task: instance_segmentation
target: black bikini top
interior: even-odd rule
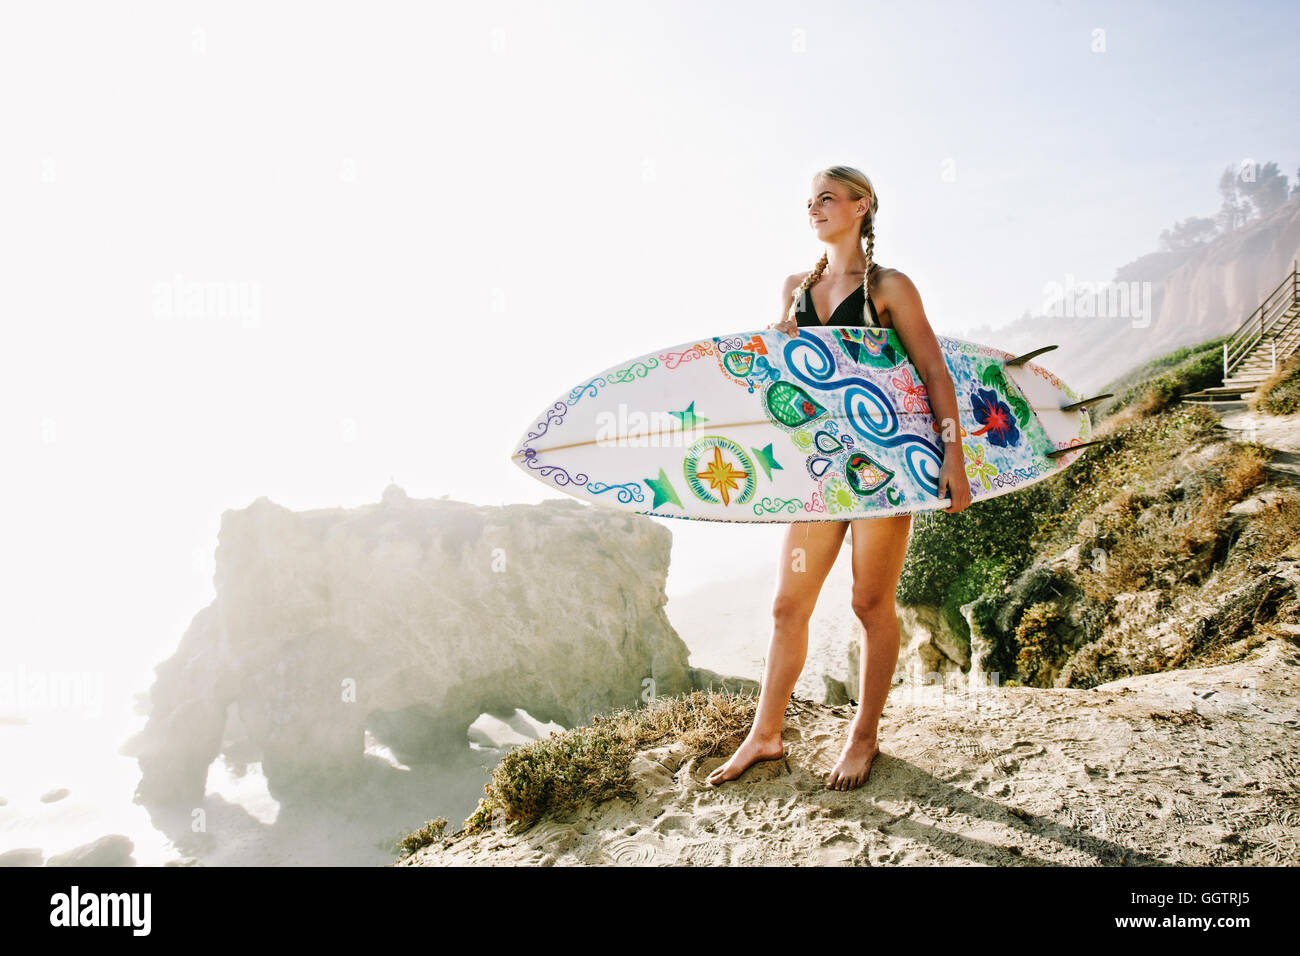
[[[862,284],[858,284],[854,291],[841,302],[835,309],[826,325],[831,326],[865,326],[862,317],[862,305],[865,292]],[[797,326],[802,327],[822,325],[811,298],[811,288],[805,290],[796,309]],[[879,319],[873,301],[868,298],[867,302],[874,325],[880,327]],[[845,321],[837,321],[846,310]]]

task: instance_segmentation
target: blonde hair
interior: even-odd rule
[[[860,236],[866,238],[865,250],[866,264],[863,283],[864,290],[863,325],[873,324],[868,320],[868,304],[870,300],[870,282],[873,269],[874,233],[874,220],[878,207],[878,201],[874,187],[867,175],[853,167],[837,165],[819,171],[813,178],[822,177],[844,185],[848,189],[850,200],[869,198],[869,208],[862,221]],[[788,316],[793,318],[805,292],[821,278],[828,264],[828,253],[824,251],[815,267],[793,292]]]

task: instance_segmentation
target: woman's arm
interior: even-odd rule
[[[940,470],[938,497],[951,496],[952,502],[946,512],[955,513],[969,506],[971,499],[969,480],[966,474],[955,386],[937,339],[925,314],[919,293],[909,278],[902,272],[891,269],[881,277],[875,298],[878,308],[887,308],[904,348],[925,385],[934,419],[938,423],[944,450],[943,464]]]
[[[766,327],[776,329],[792,336],[797,336],[799,332],[797,317],[789,315],[795,289],[809,273],[805,272],[788,276],[784,281],[782,289],[782,309],[779,320]]]

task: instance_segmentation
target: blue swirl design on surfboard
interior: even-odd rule
[[[838,369],[835,353],[819,338],[799,336],[788,341],[783,351],[786,367],[794,379],[820,391],[843,390],[842,400],[846,422],[860,436],[882,448],[904,447],[904,461],[916,484],[938,494],[938,471],[942,464],[943,454],[941,446],[923,436],[899,431],[899,419],[891,401],[884,391],[876,383],[854,375],[834,378]],[[933,466],[933,473],[927,470],[926,465]],[[878,414],[873,420],[872,409]]]

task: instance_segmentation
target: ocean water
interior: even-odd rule
[[[153,673],[80,672],[70,679],[69,672],[19,665],[8,667],[0,695],[0,800],[0,852],[23,848],[38,848],[46,859],[109,834],[126,834],[135,844],[133,857],[140,865],[160,865],[182,855],[152,824],[146,811],[131,801],[140,776],[136,760],[117,753],[123,741],[142,726],[145,718],[133,713],[131,693],[114,693],[115,689],[147,690]]]

